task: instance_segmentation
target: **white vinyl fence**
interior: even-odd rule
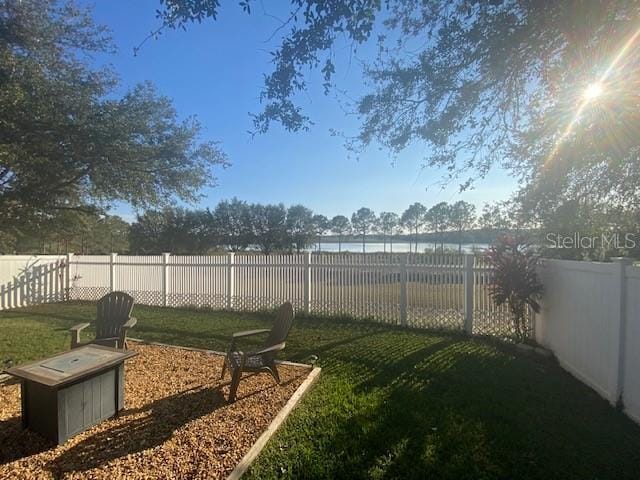
[[[299,310],[320,315],[341,315],[418,328],[446,328],[506,338],[514,334],[507,307],[495,307],[488,293],[493,273],[483,258],[470,255],[398,254],[340,254],[324,253],[285,255],[230,254],[198,256],[176,256],[168,254],[153,256],[0,256],[0,310],[68,299],[96,300],[110,291],[121,290],[132,294],[138,303],[162,306],[188,306],[253,311],[273,308],[288,300]],[[628,260],[605,263],[552,260],[544,260],[539,269],[544,288],[541,313],[529,322],[537,341],[553,351],[561,365],[614,404],[622,402],[627,413],[640,423],[640,267],[632,266]]]
[[[575,261],[545,260],[539,271],[545,288],[542,313],[536,317],[536,338],[539,343],[551,349],[562,366],[610,401],[614,405],[621,401],[627,414],[640,423],[640,267],[632,266],[628,260],[621,259],[612,263],[600,263]]]
[[[354,254],[310,253],[285,255],[229,254],[178,257],[168,254],[152,256],[121,256],[116,254],[97,256],[69,256],[69,294],[71,299],[96,300],[110,291],[119,290],[128,292],[141,304],[164,306],[189,306],[219,309],[254,311],[274,308],[285,301],[291,301],[296,309],[319,315],[332,315],[367,318],[386,323],[417,327],[459,329],[476,334],[509,337],[513,332],[507,308],[496,308],[490,299],[488,287],[492,273],[481,257],[470,255],[388,254]]]
[[[63,301],[64,297],[64,289],[66,281],[66,256],[54,255],[0,255],[0,310],[43,303]]]

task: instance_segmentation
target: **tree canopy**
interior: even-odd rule
[[[604,1],[460,0],[417,1],[413,0],[290,0],[290,16],[282,22],[272,55],[273,71],[267,72],[261,94],[262,110],[254,115],[255,130],[264,133],[274,121],[293,131],[309,127],[311,120],[300,107],[300,94],[308,88],[308,69],[319,69],[327,92],[332,90],[340,50],[350,54],[366,41],[377,45],[377,55],[363,59],[366,89],[351,108],[361,118],[360,131],[348,143],[358,150],[377,142],[396,154],[415,142],[426,146],[425,164],[444,168],[445,182],[457,180],[463,190],[499,164],[521,178],[526,189],[519,200],[527,205],[527,212],[549,211],[555,203],[589,196],[591,202],[612,202],[638,209],[640,134],[638,72],[640,56],[638,23],[640,4],[633,0]],[[162,0],[158,14],[164,25],[185,28],[192,22],[218,18],[219,0]],[[239,4],[249,14],[254,1],[245,0]],[[588,93],[602,90],[599,99]]]
[[[449,215],[449,225],[458,232],[458,252],[461,253],[462,249],[462,233],[473,226],[476,221],[476,211],[475,206],[467,202],[460,200],[450,206]]]
[[[292,205],[287,211],[286,223],[288,231],[290,232],[292,242],[298,252],[300,252],[312,243],[315,236],[315,227],[313,216],[313,212],[308,208],[301,205]]]
[[[167,205],[175,198],[194,201],[200,188],[215,181],[211,166],[227,164],[226,157],[214,142],[199,141],[201,127],[194,118],[180,120],[170,99],[159,94],[150,83],[137,85],[122,96],[115,95],[119,80],[111,69],[92,66],[92,55],[114,51],[108,31],[93,22],[89,12],[65,1],[33,0],[7,0],[0,3],[0,166],[0,226],[4,231],[24,229],[28,224],[50,221],[63,211],[88,212],[103,208],[116,199],[139,207]]]
[[[427,210],[425,206],[418,202],[415,202],[404,211],[400,219],[402,225],[406,227],[415,234],[415,242],[416,250],[417,252],[418,238],[417,238],[420,228],[426,223],[425,215]]]
[[[362,236],[362,244],[363,254],[365,251],[365,237],[373,228],[377,224],[377,219],[374,212],[370,209],[366,207],[362,207],[352,214],[351,219],[351,225],[354,231],[358,233]]]
[[[287,209],[283,204],[273,205],[263,205],[255,204],[251,206],[253,230],[253,237],[255,242],[263,253],[268,254],[275,250],[284,250],[290,247],[287,242]]]

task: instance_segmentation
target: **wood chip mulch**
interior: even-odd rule
[[[126,362],[125,408],[118,417],[104,421],[91,429],[79,434],[60,446],[53,445],[36,434],[21,428],[19,383],[11,381],[0,385],[0,478],[46,479],[51,478],[82,479],[195,478],[225,478],[233,469],[290,398],[309,373],[309,369],[286,365],[278,366],[282,382],[278,386],[269,374],[245,375],[239,386],[236,403],[226,403],[229,387],[229,374],[219,380],[223,357],[214,354],[171,347],[133,343],[129,346],[140,354]]]

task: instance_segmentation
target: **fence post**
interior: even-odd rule
[[[110,292],[114,292],[115,290],[115,269],[117,253],[111,253],[110,256],[110,264],[109,262],[110,270]]]
[[[27,268],[25,269],[22,282],[24,283],[24,297],[22,300],[22,305],[30,305],[35,302],[33,300],[33,289],[31,283],[33,280],[32,276],[33,270],[38,268],[35,264],[30,270]]]
[[[304,311],[309,314],[311,310],[311,252],[305,252],[304,255]]]
[[[14,300],[15,292],[15,287],[14,283],[10,281],[10,282],[7,283],[8,297],[7,308],[11,308],[15,306],[15,298]]]
[[[400,323],[403,327],[407,325],[407,306],[408,302],[407,283],[407,272],[408,254],[400,256]]]
[[[48,301],[48,294],[50,294],[48,282],[49,278],[48,271],[49,269],[47,264],[42,265],[34,265],[31,270],[25,271],[25,278],[27,286],[27,304],[33,304],[44,303]]]
[[[163,306],[166,307],[168,306],[169,277],[169,261],[170,253],[162,253],[162,266],[163,270],[162,277],[162,284]]]
[[[234,307],[235,283],[234,285],[235,277],[234,269],[235,259],[235,254],[231,251],[227,256],[228,261],[227,270],[227,310],[232,310]]]
[[[18,278],[19,285],[19,289],[18,291],[19,295],[17,305],[19,307],[25,306],[25,278],[26,278],[23,274],[22,278]]]
[[[70,298],[71,292],[70,293],[71,283],[71,261],[74,253],[66,253],[66,261],[65,263],[66,267],[66,271],[64,275],[64,298],[66,301],[70,301],[71,297]]]
[[[615,405],[622,400],[624,380],[625,346],[626,324],[627,320],[626,304],[627,288],[626,267],[632,264],[631,259],[619,257],[613,259],[615,267],[614,282],[614,302],[612,314],[614,333],[614,347],[613,351],[616,356],[614,363],[615,370],[613,373],[614,385],[611,393],[610,404]]]
[[[473,254],[464,254],[463,271],[463,280],[464,302],[464,324],[465,332],[469,335],[473,335],[473,296],[474,278],[473,274],[474,256]]]

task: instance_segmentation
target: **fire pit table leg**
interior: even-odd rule
[[[115,395],[115,412],[114,417],[117,417],[122,409],[124,409],[124,363],[123,363],[115,367],[114,377],[115,383],[114,393]]]
[[[26,429],[28,425],[27,411],[26,402],[27,394],[26,396],[27,385],[27,381],[23,379],[21,381],[21,424],[23,429]]]

